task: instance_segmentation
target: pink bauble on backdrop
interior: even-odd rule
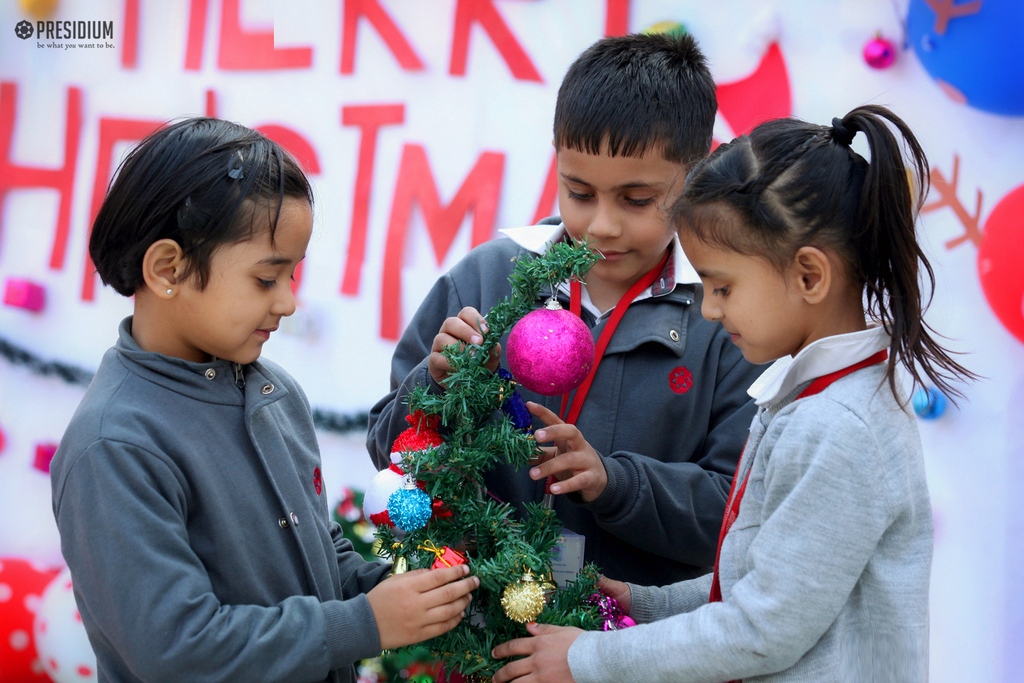
[[[877,36],[866,43],[862,53],[865,61],[871,68],[878,69],[885,69],[891,67],[896,58],[897,50],[896,46],[890,41],[884,38]]]
[[[528,389],[545,396],[559,395],[571,391],[581,384],[592,368],[594,361],[594,343],[591,331],[579,317],[560,307],[556,308],[547,307],[535,310],[525,316],[513,326],[508,338],[506,352],[510,370],[516,381]]]

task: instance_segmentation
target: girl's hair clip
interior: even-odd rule
[[[227,173],[228,177],[234,180],[240,180],[244,179],[244,173],[243,169],[244,161],[241,151],[236,151],[237,160],[233,160],[232,166]]]

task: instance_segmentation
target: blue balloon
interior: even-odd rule
[[[937,0],[911,0],[908,8],[907,25],[908,42],[915,51],[925,69],[951,97],[972,107],[1000,115],[1024,116],[1024,2],[1020,0],[952,0],[948,3]],[[933,9],[932,4],[942,9]]]

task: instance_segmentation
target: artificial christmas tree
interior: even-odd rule
[[[498,342],[515,323],[536,308],[539,295],[545,286],[553,293],[558,283],[582,278],[599,256],[580,242],[553,243],[541,257],[520,256],[510,277],[512,294],[486,314],[487,330],[480,345],[449,346],[443,352],[451,368],[442,393],[419,390],[410,395],[410,411],[436,421],[444,443],[434,448],[403,452],[398,466],[408,481],[389,497],[388,515],[398,528],[382,525],[377,532],[382,554],[404,569],[430,567],[445,559],[464,558],[481,583],[465,617],[454,630],[425,643],[449,672],[458,672],[474,680],[486,680],[505,663],[491,658],[490,652],[497,643],[528,635],[524,625],[528,621],[600,629],[602,617],[594,600],[598,572],[590,565],[560,590],[550,581],[552,553],[563,528],[552,510],[540,504],[527,503],[525,519],[517,519],[511,505],[498,500],[484,488],[483,474],[500,461],[522,469],[539,451],[513,377],[504,371],[492,372],[484,366]],[[579,363],[579,354],[572,348],[566,362]],[[594,344],[589,336],[591,360]]]

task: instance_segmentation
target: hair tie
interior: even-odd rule
[[[855,134],[855,131],[847,127],[840,118],[834,117],[832,120],[832,136],[834,140],[844,145],[848,146],[851,144]]]
[[[244,161],[241,151],[236,150],[237,161],[233,158],[233,162],[227,173],[228,177],[234,180],[240,180],[244,179],[244,173],[243,169]]]

